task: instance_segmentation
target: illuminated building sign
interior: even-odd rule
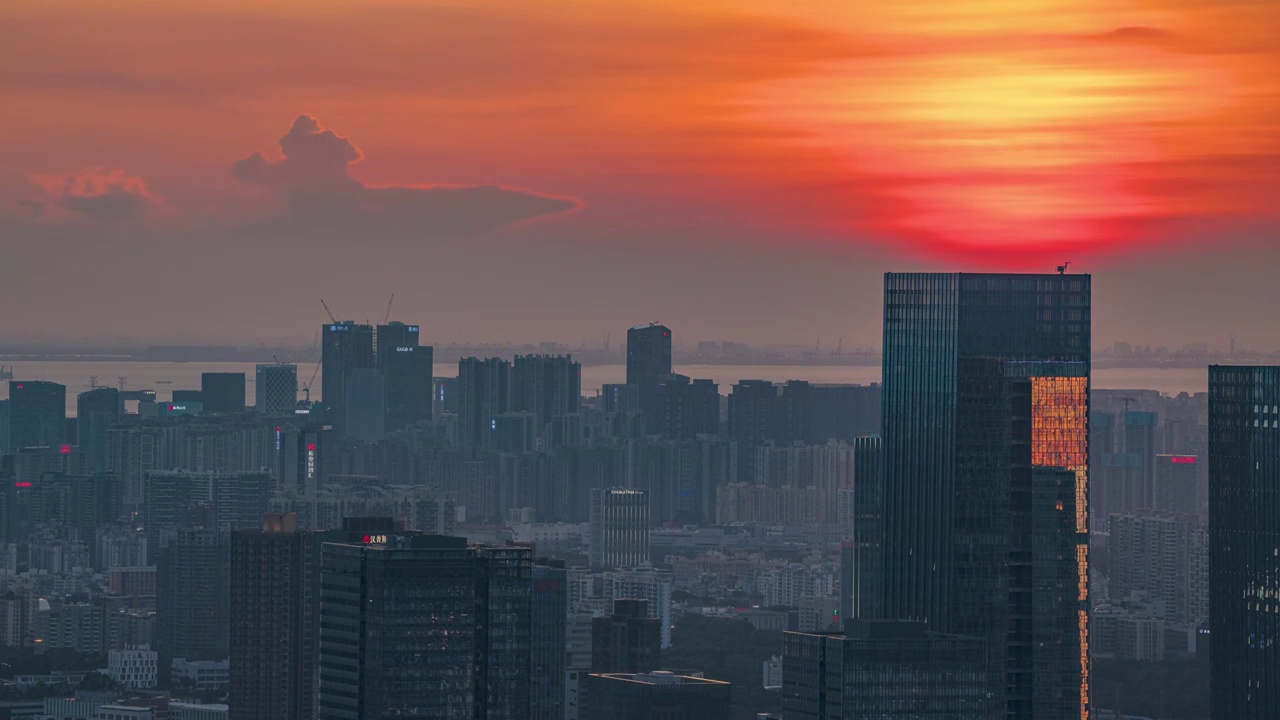
[[[314,479],[316,468],[316,445],[312,443],[307,444],[306,459],[306,478],[309,480]]]
[[[1171,464],[1195,464],[1197,461],[1197,456],[1171,456]]]
[[[329,330],[334,332],[341,331],[345,331],[349,330],[349,326],[341,325],[330,325]]]
[[[368,544],[386,544],[387,536],[385,535],[363,535],[363,543]]]
[[[71,454],[71,446],[68,444],[62,444],[59,449],[60,454]]]
[[[401,346],[395,348],[396,352],[413,352],[416,348],[409,346]]]
[[[17,488],[32,488],[32,482],[28,481],[18,481],[13,484]]]

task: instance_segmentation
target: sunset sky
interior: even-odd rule
[[[889,269],[1042,270],[1066,260],[1095,276],[1096,342],[1223,343],[1231,332],[1254,344],[1280,346],[1270,335],[1280,258],[1280,3],[1273,0],[901,0],[857,3],[813,0],[526,0],[208,0],[204,2],[7,0],[0,13],[0,337],[307,338],[322,319],[319,297],[354,319],[370,318],[394,291],[401,314],[434,332],[432,340],[590,340],[640,321],[663,320],[685,338],[812,342],[818,335],[878,346],[880,274]]]

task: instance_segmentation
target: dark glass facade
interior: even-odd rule
[[[1257,720],[1280,717],[1280,367],[1210,366],[1209,371],[1209,516],[1211,664],[1210,668],[1211,712],[1214,720]]]
[[[157,611],[154,649],[169,658],[181,657],[190,660],[222,660],[229,656],[229,610],[230,534],[213,530],[181,528],[168,537],[165,545],[158,549],[159,561],[157,569]]]
[[[854,468],[853,505],[848,516],[847,538],[841,553],[841,600],[840,613],[841,623],[854,619],[875,619],[879,617],[881,558],[883,476],[881,439],[877,436],[859,437],[854,440]]]
[[[568,600],[568,577],[562,561],[550,561],[538,560],[531,569],[533,583],[530,685],[531,720],[563,720],[565,716],[566,651]]]
[[[644,673],[659,669],[661,648],[661,620],[649,617],[649,602],[644,599],[619,599],[614,601],[613,614],[592,619],[592,671],[596,673]]]
[[[326,420],[332,423],[339,437],[345,434],[346,397],[346,381],[351,372],[358,369],[367,369],[375,367],[375,359],[372,326],[346,321],[322,326],[321,333],[322,355],[321,395],[319,399]]]
[[[420,327],[399,322],[376,326],[376,363],[385,384],[385,432],[392,432],[429,421],[432,416],[433,390],[433,347],[419,345]]]
[[[670,329],[661,324],[637,325],[629,329],[627,336],[627,360],[626,383],[637,387],[640,407],[647,417],[652,417],[657,411],[657,388],[664,378],[672,373],[672,334]]]
[[[532,592],[530,549],[469,547],[463,538],[436,536],[370,535],[368,544],[325,543],[322,559],[318,717],[324,720],[373,720],[387,718],[430,720],[507,720],[529,717]]]
[[[108,469],[109,461],[109,449],[107,439],[107,433],[110,428],[119,422],[121,407],[119,392],[116,388],[100,387],[80,394],[77,399],[77,441],[84,456],[86,469],[91,472],[102,472]]]
[[[0,449],[14,451],[28,447],[56,447],[62,443],[66,435],[66,387],[60,384],[43,381],[9,381],[9,447]]]
[[[1089,711],[1088,612],[1088,423],[1090,360],[1090,278],[1086,275],[947,274],[890,274],[886,275],[882,422],[884,481],[882,612],[885,618],[926,621],[932,630],[987,639],[992,694],[1006,718],[1086,718]]]
[[[244,373],[202,373],[201,382],[201,396],[204,412],[213,413],[238,413],[246,410],[246,378]]]
[[[890,720],[894,719],[987,720],[992,716],[985,642],[981,639],[926,633],[923,623],[875,622],[849,622],[849,634],[784,632],[782,705],[783,715],[788,720]]]

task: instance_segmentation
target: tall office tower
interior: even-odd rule
[[[529,412],[534,414],[539,429],[550,423],[553,417],[581,412],[581,364],[572,361],[571,356],[529,355],[516,355],[510,377],[510,409],[519,412]]]
[[[260,531],[238,531],[232,535],[230,573],[230,716],[242,720],[309,720],[315,716],[314,699],[315,608],[310,595],[318,589],[313,566],[318,548],[311,533],[298,532],[295,514],[265,514]]]
[[[787,720],[850,720],[873,717],[879,720],[933,718],[952,720],[988,720],[993,716],[986,690],[989,684],[985,642],[979,639],[926,632],[926,623],[887,621],[850,621],[845,633],[784,632],[782,710]]]
[[[508,361],[497,358],[481,360],[477,358],[465,358],[459,361],[458,384],[458,444],[463,447],[486,447],[493,427],[494,419],[509,409],[509,389],[511,365]]]
[[[606,569],[637,566],[650,562],[650,517],[649,496],[646,491],[615,488],[609,489],[592,488],[590,492],[590,563],[593,568]]]
[[[536,559],[532,568],[533,588],[530,681],[530,720],[563,720],[565,716],[565,689],[567,649],[568,581],[567,573],[562,560]]]
[[[847,523],[847,538],[841,550],[841,596],[840,615],[842,622],[857,619],[867,620],[879,618],[879,596],[883,485],[881,452],[882,444],[879,436],[859,437],[854,442],[854,485],[842,495],[850,500],[850,507],[844,509],[840,517]]]
[[[1280,367],[1209,366],[1209,463],[1210,629],[1212,640],[1210,667],[1211,716],[1216,720],[1257,720],[1280,717],[1280,573],[1280,439]]]
[[[672,373],[672,336],[670,328],[652,323],[629,328],[627,336],[627,360],[626,383],[637,387],[640,407],[648,419],[657,411],[657,388],[664,378]]]
[[[280,363],[278,364],[257,364],[256,369],[255,394],[255,407],[257,412],[272,415],[285,415],[292,416],[297,406],[297,394],[298,382],[296,365]]]
[[[698,677],[678,675],[668,671],[657,671],[649,673],[588,674],[584,677],[582,708],[579,720],[730,720],[732,685],[726,682]]]
[[[591,670],[595,673],[644,673],[659,669],[661,661],[662,620],[650,617],[648,599],[614,599],[612,614],[592,619],[592,657]]]
[[[375,442],[382,439],[386,432],[387,408],[388,398],[385,373],[381,369],[369,368],[357,368],[347,374],[344,385],[345,398],[344,413],[341,424],[347,437],[368,442]]]
[[[322,561],[318,719],[323,720],[411,717],[440,719],[505,720],[530,717],[531,591],[531,552],[528,548],[468,546],[465,539],[441,536],[369,535],[367,543],[325,543]]]
[[[119,392],[116,388],[99,387],[80,394],[77,399],[77,442],[85,458],[86,469],[93,473],[107,471],[109,461],[108,430],[119,422],[121,406]]]
[[[170,658],[182,657],[191,660],[220,660],[227,657],[229,648],[229,535],[215,530],[183,527],[174,531],[167,539],[167,546],[160,549],[157,576],[157,604],[155,650]]]
[[[385,432],[393,432],[429,421],[432,414],[433,347],[419,345],[420,326],[397,322],[376,326],[376,365],[382,373],[386,391]]]
[[[201,396],[204,412],[213,413],[237,413],[244,412],[246,408],[246,379],[244,373],[215,372],[206,372],[201,375]]]
[[[338,437],[345,436],[345,420],[347,399],[346,384],[349,375],[353,370],[375,368],[375,358],[372,326],[355,324],[352,320],[322,326],[322,388],[320,402],[324,419],[333,425]]]
[[[9,446],[6,450],[13,451],[27,447],[55,447],[62,444],[66,435],[66,387],[60,384],[44,381],[9,381]]]
[[[884,465],[883,615],[888,619],[927,621],[931,630],[987,640],[991,691],[1006,718],[1084,718],[1089,714],[1088,483],[1088,427],[1090,360],[1090,279],[1089,275],[889,274],[885,282],[882,434]]]

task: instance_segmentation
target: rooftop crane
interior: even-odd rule
[[[1057,266],[1057,270],[1060,275],[1065,275],[1071,263],[1070,261],[1066,261],[1061,265]]]
[[[310,402],[310,389],[320,369],[321,364],[317,363],[309,380],[303,385],[302,389],[304,394],[305,402],[309,404]]]
[[[326,313],[330,319],[332,323],[337,324],[339,323],[323,299],[320,300],[320,301]]]
[[[382,324],[385,325],[389,322],[392,307],[394,300],[396,294],[392,293],[386,307],[386,311],[385,312],[382,320]]]

